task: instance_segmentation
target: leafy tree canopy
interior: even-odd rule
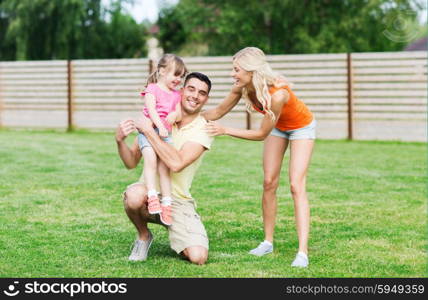
[[[231,55],[243,47],[251,45],[256,46],[271,54],[298,53],[319,53],[381,51],[395,51],[403,49],[407,43],[420,36],[421,27],[418,21],[418,14],[422,9],[422,2],[417,0],[270,0],[181,0],[175,7],[166,7],[161,11],[159,20],[161,45],[168,51],[176,51],[183,55],[207,54],[212,55]]]
[[[122,8],[123,0],[112,1],[109,8],[104,8],[99,0],[0,0],[0,60],[35,60],[58,59],[101,58],[139,57],[146,55],[145,43],[146,27],[138,25],[132,17],[124,12]]]

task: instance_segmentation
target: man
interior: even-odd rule
[[[189,74],[185,79],[181,102],[182,112],[182,120],[174,126],[172,133],[173,145],[168,144],[161,140],[153,128],[152,123],[149,119],[145,118],[138,121],[126,120],[120,124],[116,134],[116,139],[120,157],[128,169],[136,167],[141,159],[141,154],[136,138],[130,148],[124,141],[128,135],[137,129],[145,135],[160,159],[168,166],[171,171],[172,192],[173,198],[172,208],[173,224],[168,227],[171,248],[179,254],[184,255],[190,262],[201,265],[206,262],[208,255],[208,238],[204,226],[195,210],[196,204],[189,191],[194,176],[205,151],[210,148],[213,138],[208,135],[205,130],[206,121],[200,114],[201,109],[207,101],[211,85],[209,78],[203,74],[195,72]],[[127,187],[124,193],[124,204],[126,213],[138,231],[138,236],[129,259],[135,261],[146,260],[148,251],[154,238],[147,226],[147,222],[160,224],[159,215],[149,215],[147,208],[147,189],[141,181]]]

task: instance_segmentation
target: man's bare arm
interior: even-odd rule
[[[199,158],[206,149],[201,144],[193,142],[186,142],[180,150],[175,149],[172,145],[165,143],[154,130],[152,124],[153,124],[151,120],[143,116],[134,124],[139,130],[143,132],[146,137],[149,141],[156,153],[159,157],[168,167],[172,172],[179,172],[189,165],[198,158]]]
[[[134,142],[130,148],[125,141],[126,137],[131,133],[136,130],[135,125],[133,120],[126,120],[122,122],[118,126],[115,137],[118,149],[118,153],[126,168],[131,169],[136,167],[141,159],[141,153],[139,149],[138,142],[137,138],[135,138]]]
[[[175,149],[174,147],[167,143],[161,140],[158,135],[153,129],[143,131],[158,156],[168,167],[172,172],[179,172],[188,166],[201,156],[206,149],[201,144],[193,142],[186,142],[180,150]]]

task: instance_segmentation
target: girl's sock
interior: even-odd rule
[[[152,189],[148,191],[148,197],[155,196],[157,196],[157,191],[154,189]]]
[[[166,197],[162,197],[161,201],[162,205],[166,206],[171,205],[172,201],[172,198],[169,196],[164,196]]]

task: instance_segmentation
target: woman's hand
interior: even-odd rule
[[[211,136],[217,136],[224,135],[226,134],[226,130],[225,127],[222,126],[216,122],[211,121],[208,121],[207,125],[206,123],[206,132]]]

